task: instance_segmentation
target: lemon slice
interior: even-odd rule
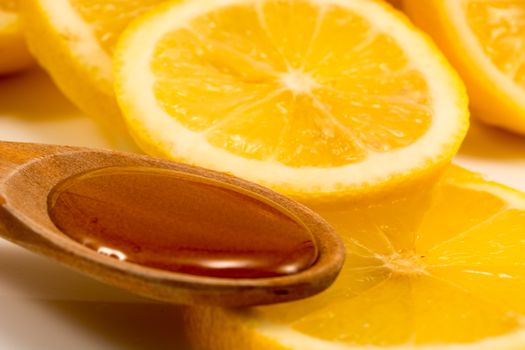
[[[417,25],[426,30],[436,41],[459,71],[467,86],[472,103],[474,115],[486,123],[506,128],[519,133],[525,133],[525,2],[521,0],[432,0],[428,1],[404,0],[404,8]]]
[[[17,5],[15,0],[0,0],[0,75],[16,72],[24,69],[32,65],[34,61],[29,53],[25,43],[25,41],[17,10]]]
[[[46,69],[63,93],[83,111],[98,120],[117,147],[126,149],[132,147],[126,136],[126,131],[114,95],[112,69],[112,53],[116,40],[129,21],[163,0],[140,0],[132,1],[110,0],[20,0],[20,12],[23,17],[29,46],[40,64]]]
[[[162,5],[130,25],[121,38],[114,56],[117,97],[135,139],[149,152],[237,175],[295,196],[347,194],[358,195],[431,173],[449,161],[457,149],[467,128],[466,97],[461,83],[435,47],[388,4],[364,0],[289,1],[223,0],[194,0]]]
[[[347,258],[342,272],[332,287],[315,297],[296,302],[244,310],[234,310],[201,307],[188,309],[189,334],[197,345],[196,349],[305,350],[409,349],[442,350],[449,349],[468,350],[525,349],[525,200],[525,194],[485,180],[477,175],[456,167],[449,169],[435,189],[376,204],[355,204],[320,213],[333,225],[346,242]]]

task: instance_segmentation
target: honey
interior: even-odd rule
[[[293,274],[308,268],[317,260],[318,252],[314,239],[307,227],[277,204],[262,196],[213,179],[171,170],[141,167],[113,167],[96,170],[69,178],[57,186],[49,195],[48,208],[50,217],[59,230],[72,239],[100,253],[122,261],[162,270],[204,276],[227,278],[251,278],[274,277]]]

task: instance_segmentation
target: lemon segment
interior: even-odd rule
[[[212,1],[196,0],[163,4],[131,24],[120,39],[114,61],[117,96],[131,132],[146,151],[221,171],[226,171],[298,197],[313,194],[363,194],[390,184],[417,179],[434,172],[448,162],[461,142],[468,125],[465,94],[462,85],[436,49],[391,7],[375,1],[309,0],[288,1],[216,0]]]
[[[347,248],[347,260],[336,282],[325,292],[305,300],[244,310],[233,310],[214,308],[187,308],[189,334],[196,344],[209,350],[222,349],[223,338],[240,341],[239,348],[254,350],[271,349],[303,350],[414,349],[436,350],[453,349],[467,350],[520,349],[525,347],[525,255],[525,194],[485,180],[479,176],[457,167],[451,167],[436,186],[423,193],[407,193],[405,197],[388,201],[356,203],[321,213],[343,237]],[[212,313],[214,319],[202,319],[205,313]],[[206,332],[199,328],[206,321]]]

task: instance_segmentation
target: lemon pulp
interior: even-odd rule
[[[232,6],[195,18],[182,29],[167,34],[158,42],[151,66],[156,78],[155,96],[166,112],[186,127],[202,135],[211,144],[238,156],[260,160],[271,160],[290,166],[334,167],[362,161],[371,154],[387,152],[410,145],[427,131],[432,119],[428,87],[422,74],[412,66],[401,48],[388,34],[376,32],[365,18],[338,6],[323,6],[307,1],[266,1],[258,5],[251,3]]]

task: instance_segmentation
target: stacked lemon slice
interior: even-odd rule
[[[115,43],[121,32],[131,20],[162,0],[119,1],[115,0],[18,0],[29,47],[41,65],[46,69],[63,93],[83,111],[97,120],[115,147],[129,150],[134,148],[132,142],[128,140],[126,128],[122,120],[121,114],[116,102],[113,88],[112,55]]]

